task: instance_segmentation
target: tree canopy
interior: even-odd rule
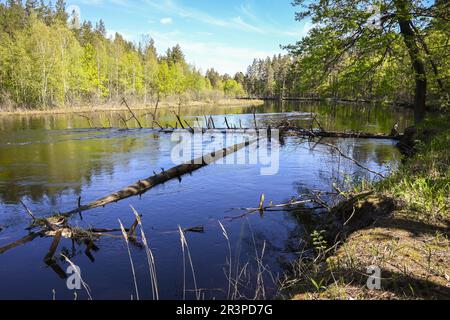
[[[198,99],[242,94],[242,90],[229,85],[225,93],[221,75],[217,73],[217,78],[212,85],[210,77],[202,75],[200,71],[187,63],[181,47],[177,45],[162,55],[158,55],[153,39],[146,35],[138,44],[128,41],[118,33],[108,37],[105,23],[101,20],[94,25],[89,21],[81,21],[76,11],[66,13],[66,3],[62,0],[58,0],[54,6],[43,1],[31,1],[9,0],[4,3],[0,2],[0,104],[26,108],[47,107],[57,107],[87,103],[119,101],[124,96],[138,99],[144,103],[166,97]]]
[[[300,59],[299,65],[310,75],[315,83],[320,84],[328,83],[335,90],[350,83],[360,83],[366,81],[381,81],[381,85],[401,87],[405,80],[409,84],[414,81],[414,104],[417,118],[421,118],[425,110],[427,94],[431,92],[435,97],[444,98],[448,88],[449,67],[448,62],[448,41],[450,34],[449,22],[450,16],[449,3],[445,1],[399,0],[388,1],[384,0],[322,0],[316,1],[294,0],[294,5],[301,8],[296,17],[298,21],[310,17],[314,26],[309,35],[295,44],[287,47],[291,53]],[[400,83],[392,83],[391,67],[402,77]]]
[[[445,1],[424,1],[402,0],[389,1],[373,0],[320,0],[316,1],[296,0],[292,3],[300,10],[296,15],[297,20],[309,19],[313,26],[312,30],[295,44],[284,46],[290,54],[261,60],[255,60],[245,75],[245,88],[251,96],[266,97],[315,97],[397,102],[415,104],[417,118],[421,118],[425,109],[425,99],[430,103],[448,106],[450,67],[449,57],[450,19],[449,3]]]

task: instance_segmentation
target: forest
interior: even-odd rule
[[[449,4],[439,0],[433,6],[421,1],[404,1],[382,2],[379,7],[368,10],[362,1],[345,1],[325,6],[323,1],[313,4],[298,0],[293,5],[302,8],[296,17],[299,21],[310,16],[315,28],[295,44],[285,44],[286,54],[254,60],[245,72],[239,72],[232,76],[209,69],[204,74],[188,63],[179,44],[163,54],[158,54],[153,39],[147,35],[137,44],[126,40],[120,34],[108,35],[105,23],[101,20],[94,24],[89,21],[81,22],[76,12],[66,13],[66,1],[58,0],[54,6],[34,0],[9,0],[0,4],[0,102],[3,107],[48,108],[119,101],[123,97],[132,98],[146,105],[170,97],[178,101],[216,99],[226,97],[246,97],[272,99],[299,98],[327,98],[413,105],[417,81],[421,81],[428,105],[446,109],[449,99],[448,91],[450,74],[449,55],[450,24]],[[407,32],[398,26],[400,10],[406,11]],[[404,36],[405,32],[412,35],[414,42]],[[402,2],[411,8],[402,9]],[[374,23],[368,28],[367,23]]]
[[[244,87],[250,95],[260,97],[314,97],[363,100],[411,105],[415,104],[414,95],[417,84],[423,98],[421,104],[425,104],[425,98],[429,105],[446,108],[449,102],[450,52],[450,16],[449,3],[445,1],[382,1],[376,6],[367,6],[366,1],[319,1],[310,3],[303,0],[296,0],[293,5],[300,9],[295,18],[300,21],[308,17],[312,19],[314,27],[307,36],[295,43],[283,47],[289,51],[288,55],[255,60],[248,70],[244,82]]]
[[[450,17],[449,0],[291,0],[283,1],[103,0],[92,1],[0,0],[0,300],[109,300],[242,301],[321,300],[450,300]],[[155,28],[144,35],[139,34],[151,16]],[[184,30],[168,40],[160,35],[177,28]],[[67,4],[89,13],[87,21]],[[109,28],[126,30],[121,23],[130,25],[130,32],[111,32]]]
[[[127,41],[118,33],[108,37],[105,23],[101,20],[94,25],[88,21],[81,22],[77,12],[67,13],[65,0],[58,0],[54,6],[35,0],[10,0],[0,4],[0,103],[5,108],[13,109],[17,107],[28,108],[49,108],[117,101],[123,97],[134,98],[144,104],[153,103],[168,97],[194,100],[241,96],[244,94],[242,86],[229,76],[223,76],[209,69],[206,76],[187,63],[180,46],[175,46],[162,55],[158,54],[153,40],[146,36],[137,44]]]

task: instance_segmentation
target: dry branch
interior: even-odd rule
[[[76,115],[83,118],[87,120],[90,127],[91,128],[93,127],[93,123],[90,117],[87,116],[82,114],[76,113]]]
[[[349,138],[372,139],[383,139],[398,140],[402,137],[401,135],[397,136],[393,136],[384,134],[378,134],[359,132],[351,132],[329,131],[314,131],[308,130],[301,128],[289,127],[291,128],[287,128],[287,132],[292,135],[296,135],[308,137],[319,137],[342,138]]]
[[[36,238],[43,235],[41,232],[39,233],[32,233],[10,244],[0,248],[0,254],[2,254],[10,250],[25,244],[32,241]]]
[[[290,208],[297,207],[301,205],[305,205],[314,201],[310,200],[300,200],[293,198],[289,201],[285,203],[279,204],[274,205],[271,201],[268,206],[264,206],[265,199],[265,195],[263,193],[260,198],[259,207],[257,208],[245,208],[231,209],[234,210],[241,210],[245,213],[235,216],[227,216],[224,218],[232,221],[234,220],[243,218],[254,213],[259,212],[260,214],[264,214],[264,212],[284,211],[288,211]]]
[[[385,177],[384,175],[369,168],[363,165],[359,162],[353,158],[345,154],[336,146],[332,144],[321,142],[320,144],[327,146],[337,151],[342,157],[351,161],[354,163],[359,167],[382,178],[386,178]]]
[[[142,128],[143,130],[143,127],[141,123],[138,119],[134,112],[132,110],[129,106],[125,98],[123,98],[122,101],[122,105],[125,105],[126,107],[129,111],[133,119],[134,118],[138,124],[141,130]]]
[[[144,180],[141,180],[134,184],[126,188],[102,198],[63,214],[62,215],[67,217],[74,214],[105,206],[112,203],[115,203],[121,200],[142,194],[156,186],[189,173],[193,172],[209,164],[205,160],[206,156],[202,156],[202,157],[195,159],[155,175]],[[252,141],[248,142],[244,142],[212,153],[207,158],[213,158],[217,160],[242,149],[256,141]]]

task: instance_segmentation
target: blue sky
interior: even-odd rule
[[[75,8],[80,11],[81,19],[95,22],[100,19],[104,20],[109,34],[121,33],[126,39],[137,42],[145,35],[151,36],[155,41],[159,53],[163,53],[168,47],[180,44],[186,56],[188,62],[205,71],[208,67],[213,67],[223,73],[233,74],[238,71],[245,72],[248,65],[256,58],[261,58],[282,52],[279,45],[293,43],[306,34],[310,27],[310,22],[297,22],[294,18],[295,8],[291,6],[291,0],[144,0],[67,0],[68,10]]]

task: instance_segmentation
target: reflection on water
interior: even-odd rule
[[[271,278],[282,272],[284,264],[294,256],[308,230],[308,216],[299,219],[288,212],[281,212],[251,215],[243,219],[228,221],[224,217],[242,213],[231,208],[257,207],[260,195],[264,193],[267,199],[279,203],[312,190],[331,191],[333,182],[346,182],[372,177],[353,163],[343,159],[326,147],[293,137],[287,138],[281,150],[280,172],[275,176],[261,176],[259,166],[242,165],[230,166],[210,166],[184,177],[181,182],[171,181],[148,192],[140,198],[132,198],[107,207],[93,210],[71,220],[71,224],[84,227],[117,228],[118,217],[128,226],[132,224],[133,218],[129,205],[133,205],[143,216],[144,227],[156,259],[161,297],[180,299],[183,295],[183,262],[179,236],[176,231],[178,227],[205,226],[205,234],[187,234],[199,287],[207,289],[204,293],[205,298],[225,298],[223,290],[228,287],[225,273],[228,248],[218,222],[223,221],[229,234],[233,252],[233,259],[243,269],[250,262],[242,273],[243,281],[252,278],[258,269],[253,258],[265,248],[264,262],[273,273],[265,275],[268,297],[274,292]],[[0,247],[26,235],[29,220],[18,200],[25,201],[36,215],[43,216],[56,212],[69,210],[76,206],[78,196],[82,197],[84,203],[106,195],[164,168],[172,167],[170,156],[173,145],[169,136],[150,130],[89,129],[86,120],[75,115],[59,115],[53,116],[0,118]],[[59,299],[71,299],[74,295],[66,289],[65,284],[42,260],[49,248],[52,239],[42,238],[0,255],[0,298],[27,298],[49,299],[54,288]],[[97,245],[100,250],[86,255],[84,245],[72,245],[71,241],[64,239],[59,249],[70,254],[83,271],[83,278],[90,284],[95,299],[128,299],[134,291],[129,263],[123,239],[114,238],[101,238]],[[389,132],[394,123],[399,122],[403,128],[411,121],[408,115],[390,110],[364,107],[361,112],[356,106],[324,106],[293,103],[277,104],[271,103],[257,110],[259,123],[287,116],[292,121],[305,126],[309,123],[309,113],[318,112],[323,127],[335,130],[347,129],[377,132]],[[344,140],[328,139],[327,142],[338,145],[344,152],[375,171],[384,172],[397,163],[399,155],[391,141],[348,139]],[[248,108],[214,109],[195,109],[182,114],[189,121],[201,120],[204,114],[213,114],[218,125],[224,118],[218,114],[228,113],[230,122],[252,126],[253,116]],[[151,298],[151,293],[145,251],[138,248],[132,248],[142,298]],[[162,122],[175,124],[170,111],[162,110],[160,117]],[[95,127],[107,118],[107,114],[95,114]],[[250,298],[254,289],[251,284],[244,292]],[[188,297],[196,296],[189,290]],[[190,280],[188,289],[194,289]],[[280,116],[279,111],[289,113]],[[61,262],[62,269],[68,266]],[[115,113],[109,113],[112,120]]]
[[[313,113],[317,114],[323,127],[329,130],[351,130],[378,133],[389,133],[394,125],[398,122],[401,131],[413,123],[411,110],[400,108],[387,107],[370,105],[309,103],[289,101],[277,102],[270,101],[258,107],[204,107],[185,109],[181,109],[181,116],[190,117],[193,124],[197,119],[203,124],[205,115],[239,115],[244,125],[253,128],[253,111],[259,114],[267,114],[264,118],[271,117],[281,117],[281,112],[285,118],[286,113],[290,113],[293,120],[293,125],[308,126],[309,122],[308,114]],[[75,114],[62,115],[61,115],[0,117],[0,133],[23,130],[59,130],[90,127],[88,120]],[[123,123],[116,112],[100,112],[90,115],[93,127],[123,127]],[[163,108],[158,111],[158,119],[161,124],[175,126],[176,121],[173,115],[174,111],[178,112],[178,108]],[[141,117],[142,124],[146,127],[152,126],[152,117],[149,113],[153,111],[152,107],[148,110],[141,110],[137,112]],[[217,123],[217,127],[225,127],[222,116]],[[130,120],[129,127],[137,127],[136,123]],[[129,114],[121,112],[125,118],[129,118]]]

